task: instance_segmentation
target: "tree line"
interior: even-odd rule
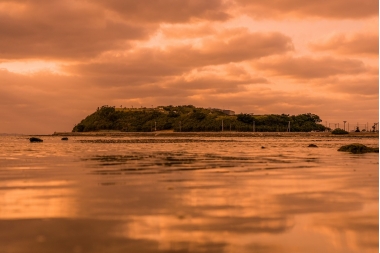
[[[240,131],[245,132],[249,131],[264,132],[287,132],[290,121],[290,131],[295,132],[324,131],[326,127],[320,124],[321,120],[318,115],[309,113],[297,115],[280,114],[258,115],[243,114],[233,115],[227,115],[220,111],[202,108],[197,108],[192,105],[185,105],[181,106],[166,106],[159,110],[147,109],[129,110],[118,110],[114,107],[110,106],[103,106],[74,126],[72,132],[83,132],[107,130],[113,130],[129,132],[145,132],[165,130],[170,130],[186,132],[227,131]]]

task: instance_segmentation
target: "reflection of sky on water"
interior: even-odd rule
[[[69,142],[62,143],[58,138],[48,137],[42,144],[31,144],[22,139],[9,138],[0,148],[0,184],[0,245],[6,245],[7,252],[29,252],[30,246],[38,252],[241,252],[378,252],[378,154],[353,155],[336,151],[339,146],[359,140],[316,138],[291,139],[287,138],[261,138],[249,139],[213,138],[211,143],[205,138],[200,141],[171,141],[167,139],[158,139],[152,142],[147,138],[142,141],[131,138],[121,138],[103,143],[99,137],[86,139],[94,141],[84,143],[80,137],[70,138]],[[379,140],[367,138],[360,141],[371,146],[377,146]],[[306,148],[309,143],[316,143],[319,148]]]
[[[40,182],[25,180],[21,180],[7,181],[0,186],[0,198],[1,202],[0,211],[0,219],[38,218],[44,218],[67,217],[75,214],[74,210],[75,206],[71,201],[74,191],[67,182],[61,181],[49,181]]]

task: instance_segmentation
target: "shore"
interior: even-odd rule
[[[365,138],[379,138],[379,132],[350,132],[349,134],[341,135],[335,135],[330,132],[234,132],[230,131],[218,132],[180,132],[166,131],[144,132],[130,132],[108,131],[100,131],[98,132],[56,132],[51,135],[54,136],[75,136],[86,137],[84,136],[95,137],[97,136],[102,137],[152,137],[156,136],[165,137],[267,137],[311,137],[332,137],[343,138],[347,137],[352,138],[352,137]]]

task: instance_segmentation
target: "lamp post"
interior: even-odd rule
[[[343,121],[344,123],[344,131],[345,129],[345,125],[347,121]]]

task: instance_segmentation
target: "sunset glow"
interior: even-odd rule
[[[379,109],[379,73],[378,52],[379,48],[378,1],[370,0],[334,0],[312,1],[290,0],[277,1],[241,0],[161,0],[134,1],[130,0],[84,0],[18,1],[0,0],[0,114],[1,118],[0,133],[50,134],[56,131],[71,131],[75,124],[102,105],[133,107],[147,107],[165,105],[193,105],[197,107],[213,107],[233,110],[237,113],[272,114],[290,114],[313,113],[319,115],[324,122],[358,124],[372,124],[378,121]]]

